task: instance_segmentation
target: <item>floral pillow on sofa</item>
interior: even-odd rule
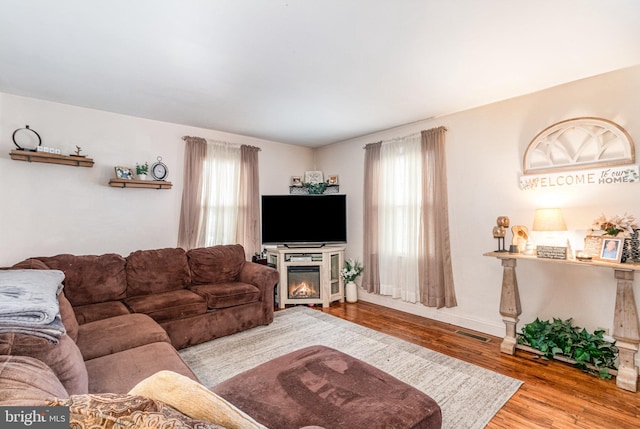
[[[66,399],[53,399],[48,402],[48,406],[68,406],[70,411],[70,427],[81,429],[94,429],[98,428],[111,429],[123,429],[127,428],[146,429],[166,428],[179,429],[225,429],[213,423],[195,420],[188,417],[165,404],[142,396],[123,394],[102,393],[96,394],[74,395]]]

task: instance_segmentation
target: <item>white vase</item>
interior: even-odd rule
[[[145,174],[138,174],[137,177],[138,175],[138,180],[147,180],[147,175]]]
[[[355,282],[351,281],[347,283],[345,287],[346,289],[346,301],[349,303],[354,303],[358,301],[357,292],[357,286]]]

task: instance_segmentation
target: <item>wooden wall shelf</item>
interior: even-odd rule
[[[113,187],[124,188],[137,188],[160,189],[172,189],[172,183],[165,181],[136,180],[130,179],[124,179],[112,178],[109,182],[109,186]]]
[[[18,150],[11,150],[10,155],[11,159],[21,161],[46,163],[82,167],[93,167],[94,163],[92,158],[83,157],[71,155],[67,156],[65,155],[59,155],[43,152],[38,152]]]

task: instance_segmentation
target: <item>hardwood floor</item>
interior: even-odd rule
[[[604,380],[559,362],[536,359],[528,352],[518,351],[514,357],[499,352],[502,339],[369,303],[360,302],[351,304],[335,303],[322,311],[445,354],[523,381],[523,385],[486,427],[492,429],[519,428],[640,428],[640,392],[634,393],[619,389],[615,384],[615,379]],[[490,339],[487,343],[455,332],[460,330]]]

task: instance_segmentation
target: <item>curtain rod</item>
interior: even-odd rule
[[[246,144],[242,144],[229,142],[220,140],[208,139],[199,137],[189,136],[183,136],[181,140],[185,141],[190,138],[197,139],[201,139],[211,143],[220,144],[239,147],[244,146],[257,149],[259,151],[263,150],[259,147]]]
[[[440,129],[444,129],[444,131],[448,131],[448,128],[444,126],[439,126],[426,130],[422,130],[418,132],[412,133],[406,135],[401,137],[397,137],[390,139],[386,140],[386,141],[399,139],[404,138],[418,134],[421,134],[422,132],[435,130]],[[382,143],[386,142],[382,140],[377,142],[369,143],[363,146],[362,149],[366,149],[366,148],[369,144]]]

